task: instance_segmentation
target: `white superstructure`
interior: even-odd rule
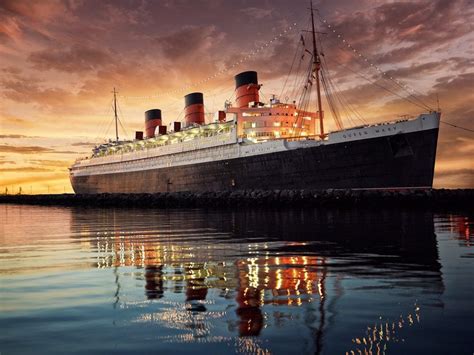
[[[71,176],[93,175],[139,171],[210,162],[222,160],[234,159],[257,155],[268,154],[289,150],[300,149],[375,138],[438,128],[440,115],[437,111],[427,114],[423,114],[414,119],[358,127],[329,133],[323,141],[317,137],[301,137],[263,141],[253,141],[237,137],[236,125],[232,122],[228,122],[219,129],[213,127],[195,132],[191,139],[185,133],[167,135],[162,137],[158,137],[151,142],[130,142],[130,147],[136,146],[141,147],[137,150],[127,151],[127,148],[114,153],[113,148],[105,155],[76,161],[71,170]]]

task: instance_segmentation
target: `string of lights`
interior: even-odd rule
[[[370,67],[374,69],[386,79],[391,80],[404,90],[411,96],[418,101],[427,109],[432,110],[432,108],[427,105],[415,95],[421,95],[417,91],[390,75],[373,62],[365,55],[362,53],[352,45],[349,42],[342,33],[338,32],[330,23],[317,12],[318,16],[320,20],[327,29],[333,33],[342,44],[344,46],[356,56]]]
[[[332,33],[336,35],[339,40],[350,50],[362,60],[367,63],[370,67],[374,69],[378,72],[384,77],[396,83],[400,87],[409,93],[411,97],[415,99],[423,105],[426,109],[433,110],[432,108],[427,105],[420,99],[415,95],[422,95],[412,88],[396,79],[371,61],[368,57],[352,46],[345,38],[342,33],[336,31],[331,24],[328,23],[326,19],[322,18],[318,11],[318,16],[320,20]],[[449,126],[460,129],[470,132],[474,132],[472,129],[457,125],[441,120],[440,122]],[[412,101],[411,100],[407,98],[408,101]]]
[[[265,42],[245,56],[218,71],[211,75],[199,81],[191,83],[175,89],[160,93],[152,95],[140,96],[130,96],[122,95],[118,97],[125,99],[140,99],[144,100],[149,99],[154,99],[179,93],[187,90],[193,87],[201,85],[213,80],[240,65],[243,64],[253,58],[258,54],[266,49],[279,40],[279,39],[297,28],[297,22],[293,23],[271,39]]]

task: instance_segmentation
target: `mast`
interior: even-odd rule
[[[318,104],[318,117],[320,121],[320,138],[324,138],[325,135],[324,132],[322,105],[320,87],[320,83],[319,72],[321,67],[321,63],[320,58],[317,47],[314,20],[314,16],[313,11],[312,0],[311,0],[310,4],[311,8],[311,13],[312,33],[313,55],[313,72],[315,73],[316,79],[317,96]]]
[[[113,92],[114,96],[114,109],[115,125],[116,139],[117,143],[119,139],[118,132],[118,119],[117,110],[116,95],[118,92],[117,93],[114,86]]]

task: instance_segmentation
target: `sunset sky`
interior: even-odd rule
[[[233,75],[245,70],[258,70],[264,100],[283,91],[290,101],[293,79],[286,80],[296,51],[301,50],[300,31],[308,28],[308,1],[183,0],[97,1],[0,0],[0,192],[22,189],[24,193],[71,192],[67,169],[77,157],[87,156],[94,145],[114,136],[111,104],[113,87],[118,89],[121,122],[126,131],[120,129],[120,138],[132,138],[135,130],[143,130],[145,110],[161,107],[165,123],[181,119],[185,93],[196,91],[204,92],[206,111],[210,113],[223,108],[226,99],[232,99],[234,91]],[[317,18],[318,31],[323,31],[323,50],[332,78],[348,101],[371,123],[396,119],[405,114],[414,115],[427,111],[401,99],[407,93],[355,56],[342,43],[343,38],[384,72],[410,87],[429,107],[436,108],[438,94],[443,121],[474,130],[474,4],[468,0],[399,1],[353,0],[314,0],[320,14]],[[434,187],[474,187],[474,133],[441,123]],[[363,79],[367,78],[395,92],[398,97]],[[330,31],[320,19],[325,19],[337,32]],[[334,128],[327,108],[328,128]],[[361,123],[344,120],[346,126]]]

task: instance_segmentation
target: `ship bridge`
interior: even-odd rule
[[[290,103],[283,103],[274,96],[269,103],[260,102],[259,97],[259,91],[262,86],[258,83],[257,72],[253,71],[246,71],[235,76],[236,92],[235,106],[227,105],[226,112],[227,119],[232,119],[237,122],[238,133],[239,137],[246,138],[253,141],[265,140],[279,138],[287,138],[301,136],[311,136],[316,134],[316,127],[315,122],[318,117],[317,113],[305,111],[296,107],[296,102]]]
[[[317,113],[309,112],[297,109],[295,104],[280,103],[275,100],[268,104],[256,103],[252,103],[246,108],[229,107],[226,113],[228,117],[233,115],[237,125],[239,137],[247,138],[250,140],[262,140],[280,138],[289,138],[297,136],[311,136],[316,135],[316,127],[315,122],[318,117]]]

